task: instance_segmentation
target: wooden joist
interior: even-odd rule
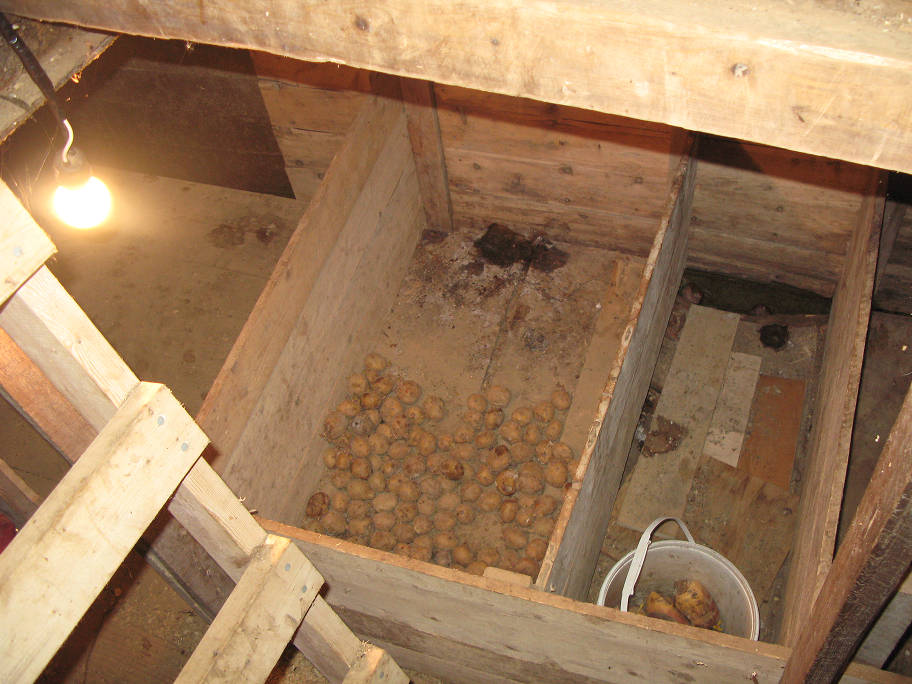
[[[48,237],[35,223],[6,184],[1,184],[0,189],[0,205],[3,209],[3,224],[0,228],[0,273],[3,277],[0,281],[0,304],[4,301],[57,251]]]
[[[0,557],[0,600],[3,638],[0,662],[4,682],[36,679],[203,450],[208,440],[168,390],[159,384],[141,383],[132,391],[109,422]]]
[[[688,3],[571,0],[557,7],[543,0],[521,4],[472,0],[455,6],[446,0],[405,0],[363,6],[292,0],[275,2],[220,0],[199,8],[174,0],[153,3],[138,13],[128,0],[62,3],[51,0],[1,0],[0,9],[32,17],[133,34],[251,48],[313,61],[332,61],[400,75],[602,111],[907,172],[912,170],[912,135],[905,105],[912,82],[912,43],[902,14],[882,19],[824,4],[800,7],[770,1],[761,6],[742,0],[724,5],[711,0]]]
[[[343,684],[367,684],[371,683],[396,684],[406,684],[410,681],[386,651],[375,646],[366,645],[365,650],[343,680]]]

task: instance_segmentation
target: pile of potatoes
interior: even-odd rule
[[[559,441],[571,396],[559,386],[548,399],[531,406],[511,406],[511,392],[502,386],[491,386],[483,393],[470,395],[462,406],[450,407],[439,397],[423,394],[420,385],[393,372],[387,360],[376,353],[366,356],[363,371],[348,378],[348,396],[325,417],[322,434],[330,445],[323,456],[327,471],[307,503],[304,527],[375,548],[481,575],[489,565],[537,576],[567,483],[578,465],[571,448]]]

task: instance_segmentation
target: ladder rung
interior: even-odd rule
[[[165,386],[141,382],[124,403],[0,557],[0,649],[0,682],[34,681],[189,470],[207,444],[207,438]]]

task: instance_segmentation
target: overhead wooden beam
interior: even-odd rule
[[[602,111],[907,172],[912,171],[912,136],[907,106],[912,85],[912,37],[900,15],[893,22],[824,5],[750,1],[670,3],[663,0],[588,0],[508,2],[429,0],[393,0],[381,3],[326,3],[315,0],[213,0],[202,6],[177,0],[144,3],[140,12],[131,0],[87,0],[75,4],[51,0],[0,0],[0,9],[32,17],[133,34],[257,49],[311,61],[332,61],[399,75]]]
[[[804,623],[782,678],[782,682],[831,682],[838,678],[883,606],[907,573],[912,555],[912,392],[909,392],[850,527],[814,604],[810,619]]]

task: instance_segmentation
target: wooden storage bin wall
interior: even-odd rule
[[[645,265],[618,348],[599,364],[608,387],[590,410],[595,426],[540,574],[538,585],[580,597],[591,575],[627,448],[684,262],[738,272],[742,261],[747,275],[797,284],[817,283],[818,292],[836,292],[818,410],[820,414],[809,469],[812,479],[802,501],[803,522],[796,536],[796,560],[801,580],[787,607],[802,619],[801,590],[826,572],[830,521],[838,510],[841,485],[820,475],[843,467],[866,325],[880,205],[874,172],[857,171],[860,182],[843,191],[850,220],[814,223],[826,235],[809,239],[798,220],[782,239],[811,257],[824,253],[819,265],[775,260],[776,249],[759,254],[754,247],[772,234],[735,236],[719,245],[712,231],[725,235],[728,222],[717,217],[711,200],[701,217],[701,192],[696,197],[694,249],[684,252],[695,164],[680,163],[685,139],[669,129],[535,103],[449,88],[436,87],[456,227],[477,229],[496,219],[518,228],[542,225],[569,241],[611,240]],[[266,517],[295,521],[318,477],[313,460],[301,462],[300,443],[317,440],[324,409],[342,394],[341,381],[361,362],[406,271],[410,255],[425,224],[402,104],[383,98],[360,111],[207,400],[199,418],[218,450],[214,463],[234,489]],[[671,625],[419,562],[265,520],[266,527],[296,539],[328,579],[327,599],[355,630],[389,648],[405,664],[461,681],[539,680],[564,673],[603,679],[612,670],[642,681],[675,681],[689,668],[700,681],[779,676],[788,649]],[[551,139],[552,132],[566,125],[588,140],[607,141],[620,132],[641,142],[621,145],[624,172],[605,183],[615,194],[607,201],[596,194],[561,197],[549,180],[561,174],[563,146]],[[744,147],[775,167],[783,156],[758,147]],[[472,111],[487,111],[487,127],[471,131]],[[575,218],[565,209],[588,201],[595,205]],[[739,224],[744,232],[772,225],[757,220]],[[720,187],[709,173],[704,198]],[[788,203],[779,203],[771,211],[791,214]],[[491,135],[490,149],[470,149]],[[601,210],[605,230],[592,229]],[[647,164],[654,174],[647,176],[636,164]],[[484,154],[494,171],[485,176]],[[491,152],[498,140],[507,151]],[[646,185],[654,194],[636,195]],[[497,184],[497,176],[518,181]]]

